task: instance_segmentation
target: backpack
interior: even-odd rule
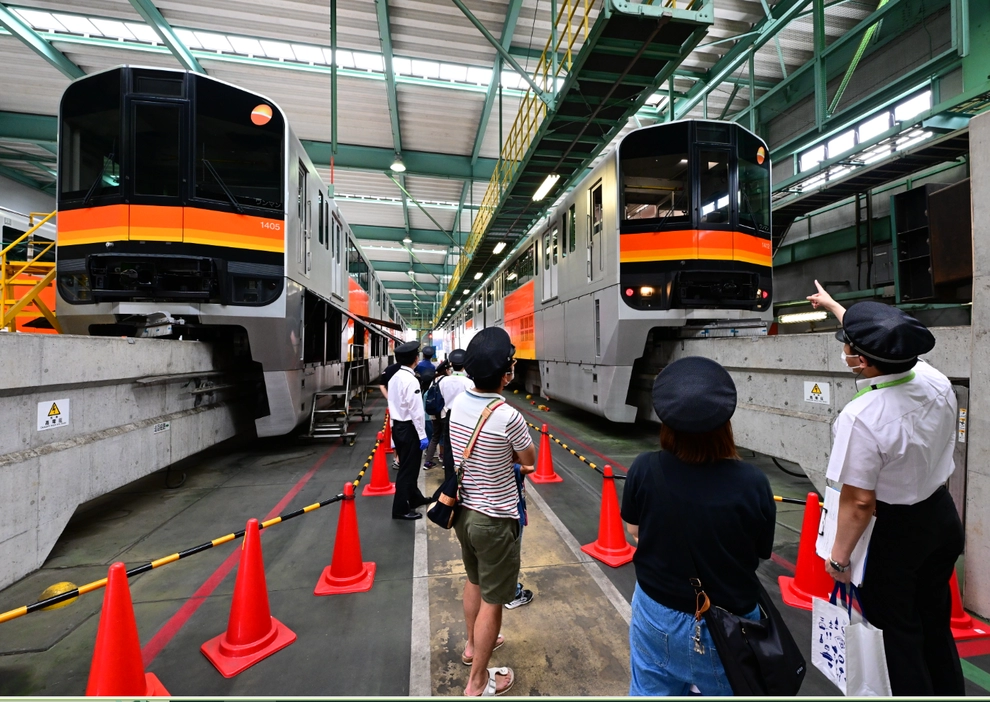
[[[430,386],[425,395],[425,413],[432,416],[439,416],[444,408],[444,400],[440,390],[439,383],[443,376],[439,378]]]

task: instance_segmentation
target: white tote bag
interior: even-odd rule
[[[849,599],[845,599],[845,588],[837,585],[830,601],[819,598],[813,599],[812,644],[812,660],[814,665],[847,696],[866,697],[892,695],[886,662],[882,632],[864,619],[860,613],[851,608],[852,597],[859,598],[855,586],[851,587]],[[845,602],[841,605],[836,603],[836,595],[841,591]]]
[[[840,491],[830,486],[825,489],[824,505],[822,510],[818,536],[816,542],[816,554],[827,562],[830,557],[836,534],[840,495]],[[876,516],[871,516],[870,522],[854,548],[850,558],[850,566],[852,570],[852,583],[858,587],[862,585],[864,577],[869,545],[876,520]]]

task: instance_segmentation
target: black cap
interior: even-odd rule
[[[463,367],[466,359],[466,352],[462,349],[456,349],[448,355],[447,361],[448,359],[452,365],[456,366]]]
[[[395,348],[395,355],[396,361],[404,365],[407,365],[415,361],[418,356],[419,350],[419,342],[411,341],[402,344]]]
[[[935,348],[935,337],[922,323],[896,307],[873,301],[864,301],[852,305],[843,315],[843,329],[836,333],[836,338],[852,347],[858,354],[881,362],[896,363],[911,361]]]
[[[423,358],[428,360],[433,358],[435,354],[435,347],[431,346],[432,345],[428,345],[423,347]]]
[[[489,378],[508,371],[515,349],[507,332],[499,327],[488,327],[477,333],[471,340],[465,353],[464,365],[467,372],[472,378]]]
[[[652,394],[653,406],[660,421],[674,430],[689,433],[703,433],[712,431],[724,425],[732,416],[736,407],[736,388],[730,375],[719,363],[707,358],[694,356],[683,358],[673,362],[663,369],[654,382]]]

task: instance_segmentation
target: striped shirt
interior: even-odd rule
[[[494,518],[519,519],[518,508],[519,495],[513,468],[513,451],[524,451],[533,443],[522,415],[508,404],[503,404],[492,414],[484,425],[470,457],[465,463],[460,495],[461,505]],[[455,460],[459,462],[486,405],[494,399],[501,398],[497,393],[482,393],[469,388],[454,399],[448,415],[451,446]]]

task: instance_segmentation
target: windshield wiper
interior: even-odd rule
[[[234,207],[238,214],[243,214],[243,209],[217,171],[207,159],[203,158],[202,161],[220,186],[226,196]]]
[[[82,206],[86,206],[93,195],[98,185],[101,185],[108,163],[112,162],[115,154],[112,150],[108,155],[104,157],[103,164],[96,178],[95,178],[82,202]]]

